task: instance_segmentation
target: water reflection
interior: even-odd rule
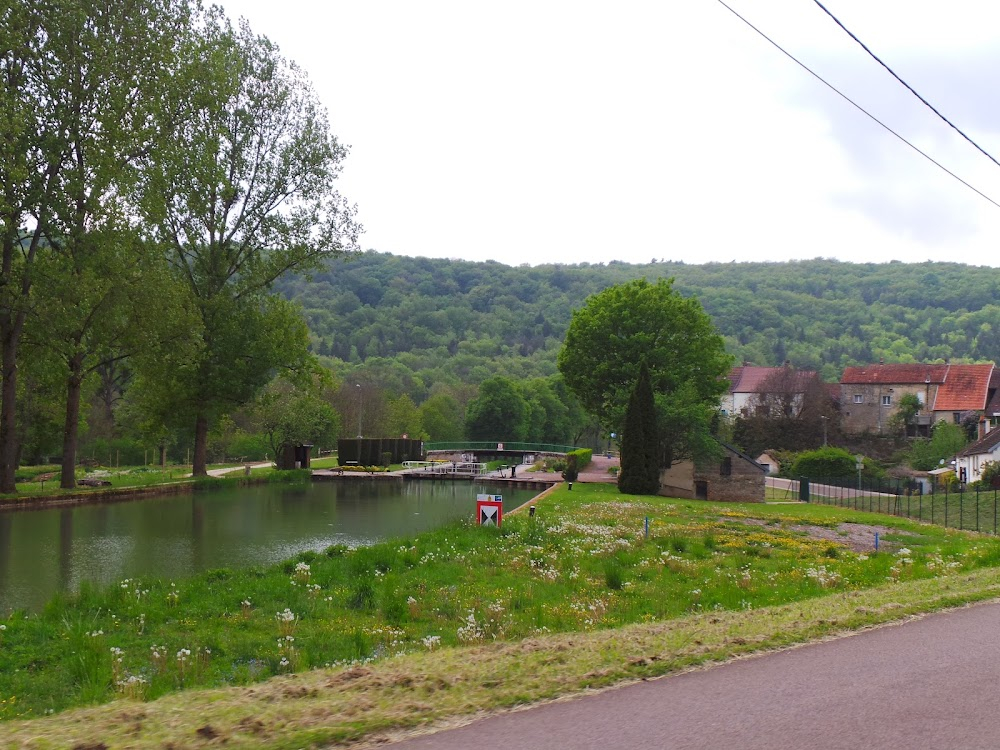
[[[498,489],[464,482],[411,481],[407,482],[353,480],[297,486],[266,485],[78,508],[0,513],[0,616],[21,608],[37,610],[57,591],[77,591],[82,580],[89,580],[103,586],[134,577],[180,578],[206,569],[276,563],[307,549],[319,551],[335,543],[355,546],[426,531],[461,517],[474,518],[476,494]],[[532,490],[504,488],[504,507],[509,510],[527,501],[536,493]]]

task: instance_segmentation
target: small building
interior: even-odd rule
[[[717,461],[703,461],[696,463],[689,460],[680,462],[669,468],[661,471],[659,494],[663,496],[720,501],[765,502],[765,467],[734,447],[719,441],[724,455]]]
[[[756,462],[765,468],[765,474],[777,474],[780,469],[780,463],[772,456],[766,452],[756,458]]]
[[[308,469],[311,465],[311,454],[312,444],[298,443],[300,444],[285,444],[279,452],[276,461],[277,468],[282,470],[295,469]]]

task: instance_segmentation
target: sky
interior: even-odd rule
[[[365,226],[361,247],[401,255],[523,264],[682,261],[689,263],[834,258],[849,262],[947,261],[1000,267],[1000,209],[913,150],[786,56],[716,0],[590,2],[542,0],[484,3],[435,0],[221,0],[230,18],[244,17],[308,72],[340,141],[351,146],[339,186]],[[824,0],[824,6],[911,86],[988,153],[1000,160],[1000,4],[980,0]],[[796,58],[933,159],[1000,205],[1000,167],[978,151],[888,74],[812,0],[727,0],[728,5]]]

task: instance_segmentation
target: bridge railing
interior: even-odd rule
[[[462,452],[491,451],[510,451],[530,453],[566,453],[579,449],[575,446],[543,443],[493,441],[484,441],[462,442],[454,441],[450,442],[426,442],[424,446],[426,451],[458,451]]]
[[[440,473],[468,475],[481,475],[487,473],[487,464],[476,462],[408,461],[402,463],[404,470]]]

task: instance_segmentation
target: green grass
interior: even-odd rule
[[[211,571],[187,581],[129,580],[102,592],[86,586],[77,596],[58,596],[39,614],[16,613],[0,625],[0,720],[32,717],[125,696],[148,700],[193,687],[241,686],[293,671],[375,661],[402,653],[533,638],[547,634],[596,632],[636,624],[677,620],[707,612],[744,612],[901,582],[935,578],[1000,564],[1000,540],[829,506],[728,505],[648,497],[622,497],[612,485],[578,484],[572,493],[559,488],[539,504],[535,518],[509,515],[500,531],[465,524],[353,551],[338,545],[321,554],[307,553],[274,568]],[[895,531],[883,535],[882,553],[857,554],[833,539],[818,539],[791,527],[811,526],[829,535],[841,521],[885,524]],[[643,536],[645,518],[650,517],[650,537]]]
[[[72,490],[64,490],[59,487],[60,477],[60,467],[56,465],[20,468],[17,473],[16,495],[0,495],[0,502],[18,499],[56,497],[67,494],[83,494],[111,489],[147,488],[156,486],[196,481],[208,485],[216,482],[220,486],[233,483],[237,479],[243,477],[242,464],[214,464],[207,467],[211,470],[222,468],[234,468],[233,472],[223,477],[211,477],[192,481],[190,465],[173,465],[163,468],[155,466],[121,467],[91,470],[78,469],[77,479],[95,478],[111,482],[110,487],[92,487],[81,485]],[[270,466],[252,469],[253,478],[265,478],[272,474],[282,475]]]

